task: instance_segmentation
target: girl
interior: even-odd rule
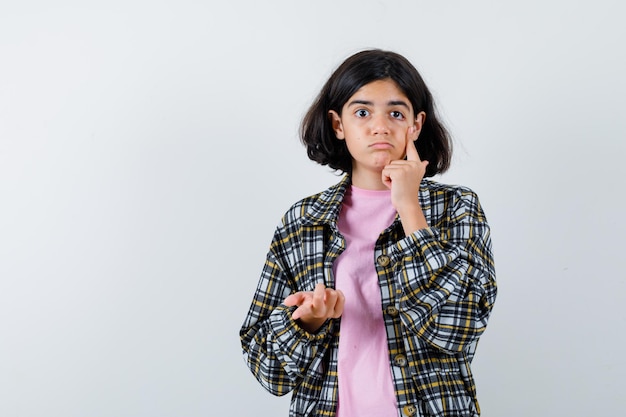
[[[255,294],[240,333],[245,361],[258,381],[275,396],[293,391],[289,416],[389,417],[394,416],[479,416],[479,409],[470,365],[478,339],[484,331],[496,297],[496,286],[489,228],[476,195],[469,188],[439,184],[427,178],[447,170],[451,157],[451,143],[447,132],[437,118],[431,94],[416,69],[402,56],[389,51],[365,50],[350,57],[337,68],[302,121],[301,134],[310,159],[345,173],[342,181],[323,192],[298,201],[286,212],[275,232]]]

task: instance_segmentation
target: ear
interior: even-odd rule
[[[426,117],[426,114],[423,110],[416,115],[414,127],[416,128],[415,135],[415,141],[418,138],[425,121]]]
[[[334,131],[337,138],[337,139],[341,140],[345,139],[345,136],[340,116],[337,112],[333,110],[329,110],[328,115],[331,121],[332,127]]]

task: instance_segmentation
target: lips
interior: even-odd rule
[[[393,147],[393,145],[387,142],[376,142],[372,144],[369,147],[373,149],[392,149]]]

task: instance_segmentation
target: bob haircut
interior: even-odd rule
[[[395,82],[411,103],[415,115],[422,111],[426,113],[425,121],[419,136],[415,143],[421,159],[429,161],[424,177],[429,177],[445,172],[449,167],[452,154],[452,141],[446,129],[438,120],[432,96],[416,68],[404,57],[394,52],[377,49],[360,51],[346,59],[334,72],[328,80],[302,120],[300,131],[301,140],[306,147],[308,158],[320,164],[350,174],[352,169],[352,159],[344,140],[337,140],[328,111],[333,110],[340,115],[344,105],[361,87],[374,81],[390,79]]]

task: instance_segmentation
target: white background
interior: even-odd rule
[[[491,225],[500,291],[490,324],[480,343],[474,365],[483,417],[620,415],[623,411],[626,330],[624,240],[626,234],[624,204],[626,109],[626,33],[620,1],[429,2],[419,1],[148,1],[2,1],[0,8],[0,417],[36,417],[287,416],[288,397],[275,398],[263,390],[243,363],[238,332],[248,308],[275,225],[290,204],[339,180],[332,172],[309,161],[297,135],[299,120],[331,72],[344,58],[363,48],[378,47],[401,52],[415,64],[431,89],[456,143],[453,169],[437,180],[469,186],[478,193]]]

